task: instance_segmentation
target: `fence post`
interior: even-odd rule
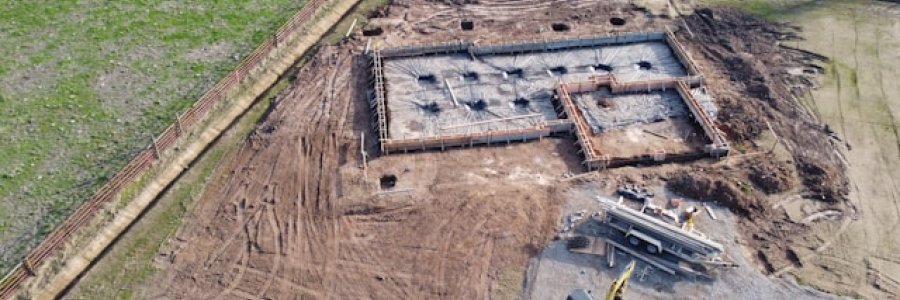
[[[151,135],[151,146],[154,154],[157,160],[158,160],[161,158],[160,151],[158,147],[156,137]]]
[[[25,257],[22,262],[22,266],[28,276],[31,277],[35,276],[36,274],[32,266],[27,257]]]
[[[182,123],[180,119],[181,119],[180,113],[176,112],[175,114],[176,118],[175,122],[178,135],[178,136],[182,136],[183,134],[183,128]]]

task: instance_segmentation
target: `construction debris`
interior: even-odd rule
[[[703,203],[703,205],[706,211],[713,220],[718,220],[718,219],[715,214],[711,208],[707,203]]]

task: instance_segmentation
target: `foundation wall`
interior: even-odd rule
[[[460,147],[507,142],[523,142],[529,140],[539,139],[557,133],[566,132],[570,132],[572,124],[564,119],[545,122],[534,128],[498,130],[475,134],[464,134],[448,135],[433,137],[426,137],[415,139],[388,139],[382,141],[382,151],[386,154],[399,151],[411,151],[435,149],[443,150],[452,147]]]
[[[530,41],[512,42],[480,46],[470,41],[460,41],[427,45],[388,48],[381,51],[381,55],[385,58],[392,58],[454,53],[469,53],[475,55],[488,55],[514,53],[539,52],[585,47],[591,47],[657,41],[668,41],[666,32],[647,32],[645,33],[632,33],[619,35],[583,37],[553,40]]]
[[[666,154],[662,153],[652,154],[648,154],[627,158],[608,158],[610,159],[599,158],[594,160],[586,161],[584,163],[589,170],[593,170],[626,166],[640,164],[648,165],[668,163],[679,162],[686,162],[708,157],[708,154],[704,152],[696,152],[692,153],[688,153]]]

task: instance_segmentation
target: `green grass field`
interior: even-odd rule
[[[275,0],[164,1],[160,0],[104,1],[93,0],[71,1],[4,1],[0,6],[0,110],[0,214],[0,272],[5,272],[133,156],[150,142],[150,138],[172,123],[176,113],[186,108],[301,7],[307,1]]]

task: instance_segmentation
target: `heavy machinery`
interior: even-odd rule
[[[626,267],[616,280],[612,282],[608,291],[604,299],[607,300],[622,300],[625,293],[628,281],[632,274],[636,263],[633,259]],[[590,292],[584,289],[575,289],[567,296],[566,300],[592,300],[594,299]]]
[[[646,259],[652,259],[666,265],[672,270],[693,275],[703,273],[711,267],[726,266],[735,266],[725,253],[723,245],[713,241],[691,228],[681,228],[638,210],[630,208],[623,204],[609,199],[598,197],[599,202],[604,211],[604,217],[600,221],[607,227],[619,232],[606,239],[608,243],[616,244],[616,239],[622,239],[633,248],[640,249],[652,255]],[[696,215],[696,208],[687,213],[685,227],[693,227],[693,220]],[[687,265],[678,265],[663,257],[677,258],[688,263]]]
[[[628,281],[632,274],[636,263],[633,259],[626,267],[625,269],[616,280],[613,281],[607,294],[604,300],[622,300],[627,286]]]

